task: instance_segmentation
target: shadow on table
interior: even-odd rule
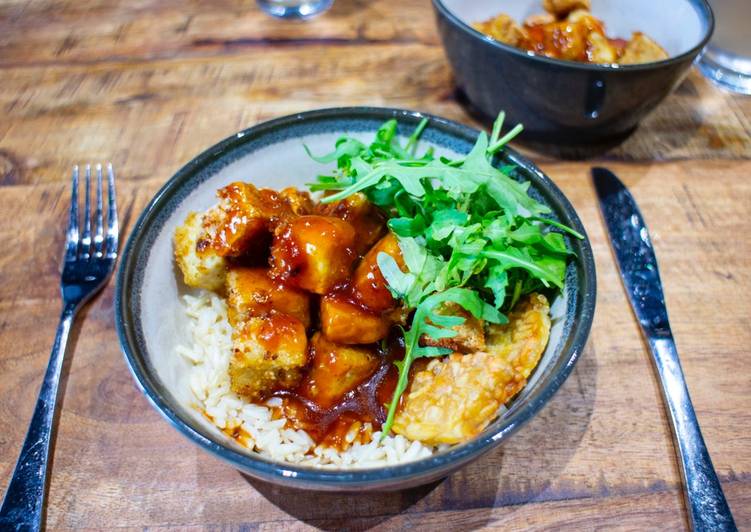
[[[522,507],[527,503],[558,498],[555,481],[576,451],[588,427],[594,406],[597,367],[593,349],[588,345],[571,375],[552,401],[526,426],[501,446],[446,478],[425,486],[389,493],[336,494],[281,488],[243,475],[247,482],[270,502],[289,515],[321,530],[365,530],[381,525],[391,529],[404,529],[414,525],[418,518],[420,526],[444,530],[464,530],[482,528],[502,514],[507,518],[515,511],[512,507]],[[510,508],[508,512],[498,511],[502,507]]]
[[[702,127],[702,114],[697,112],[686,112],[701,97],[693,81],[687,78],[677,87],[673,93],[635,127],[619,136],[605,140],[591,139],[585,143],[581,141],[568,144],[562,141],[560,134],[545,136],[526,131],[513,140],[513,146],[534,157],[551,157],[562,160],[621,159],[656,160],[669,158],[671,154],[679,153],[689,144],[696,139],[697,130]],[[461,88],[455,87],[452,97],[464,110],[470,116],[487,130],[491,130],[496,117],[489,117],[476,107]],[[723,140],[719,135],[713,135],[712,140],[718,147],[724,147]]]
[[[439,480],[423,486],[400,491],[384,493],[352,493],[344,494],[310,491],[278,487],[243,475],[254,488],[269,501],[289,515],[321,530],[366,530],[374,527],[393,517],[408,511],[432,493],[444,480]]]

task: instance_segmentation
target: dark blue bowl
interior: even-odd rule
[[[560,153],[614,145],[627,137],[644,117],[653,110],[683,79],[693,62],[710,38],[714,27],[713,14],[706,0],[593,0],[593,14],[604,21],[609,35],[629,38],[632,31],[642,31],[660,43],[671,54],[669,59],[651,63],[613,67],[552,59],[530,53],[491,39],[472,28],[471,24],[501,13],[511,14],[518,22],[530,14],[542,12],[542,0],[433,0],[439,30],[447,56],[453,68],[457,84],[480,116],[490,119],[503,109],[511,122],[524,124],[526,130],[523,141],[555,146]]]
[[[587,340],[594,313],[596,287],[594,258],[588,240],[568,239],[575,258],[569,265],[556,333],[551,332],[550,346],[527,386],[504,414],[474,439],[418,461],[374,469],[350,470],[317,469],[273,460],[240,449],[231,439],[210,425],[190,404],[186,380],[174,347],[182,341],[179,320],[185,316],[178,297],[183,292],[173,270],[172,235],[189,210],[203,210],[215,202],[214,193],[218,187],[238,179],[249,180],[260,186],[300,186],[325,169],[305,155],[303,142],[318,152],[328,149],[340,135],[347,133],[371,138],[382,122],[396,117],[402,136],[411,133],[424,116],[430,120],[420,143],[456,153],[468,153],[477,137],[477,130],[437,117],[404,110],[357,107],[319,110],[275,119],[235,134],[203,152],[180,169],[154,197],[135,223],[122,255],[115,293],[115,321],[125,358],[139,388],[173,427],[199,446],[254,478],[290,487],[335,491],[402,489],[431,482],[446,475],[497,446],[540,411],[569,375]],[[515,165],[517,178],[531,181],[530,193],[550,207],[554,218],[586,235],[576,212],[557,186],[528,160],[511,149],[505,149],[497,164]]]

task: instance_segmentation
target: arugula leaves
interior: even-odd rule
[[[505,114],[500,113],[490,136],[481,132],[471,152],[459,159],[435,158],[432,147],[421,156],[416,155],[419,138],[429,122],[424,118],[403,147],[397,138],[397,120],[389,120],[380,127],[370,146],[350,137],[340,137],[331,153],[318,157],[308,153],[314,160],[325,164],[337,161],[337,170],[331,175],[319,176],[316,182],[308,185],[312,191],[328,191],[322,203],[334,202],[360,192],[387,213],[389,229],[397,235],[407,271],[403,272],[389,254],[379,253],[377,262],[393,296],[414,311],[409,328],[402,328],[406,346],[404,359],[395,363],[399,371],[399,377],[382,430],[382,438],[389,433],[401,397],[407,386],[410,367],[416,358],[443,356],[452,352],[447,348],[419,345],[423,334],[437,340],[457,335],[453,328],[465,322],[464,316],[446,315],[447,304],[457,305],[473,316],[491,323],[506,323],[505,315],[523,295],[541,289],[563,290],[566,267],[571,254],[566,245],[564,233],[580,239],[582,234],[543,216],[551,210],[528,194],[530,182],[521,182],[514,178],[514,166],[494,167],[494,156],[523,129],[520,124],[500,137]]]

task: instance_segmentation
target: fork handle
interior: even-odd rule
[[[62,312],[50,358],[39,393],[33,415],[12,477],[0,510],[0,529],[31,530],[40,530],[43,521],[45,496],[48,472],[48,467],[62,364],[72,323],[77,308],[74,304],[66,303]]]

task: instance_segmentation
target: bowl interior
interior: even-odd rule
[[[629,39],[633,32],[641,31],[655,40],[673,57],[687,53],[700,44],[709,30],[709,23],[706,19],[704,3],[696,0],[601,0],[592,0],[592,13],[605,23],[608,36]],[[502,13],[508,14],[520,24],[529,15],[543,13],[542,0],[474,0],[470,2],[463,0],[439,0],[450,12],[467,25],[488,19]]]
[[[239,133],[196,158],[167,183],[139,219],[127,245],[118,279],[117,320],[126,357],[139,384],[158,409],[182,432],[238,467],[255,473],[259,465],[267,477],[279,474],[294,477],[302,474],[306,468],[279,464],[249,453],[213,426],[194,408],[189,383],[190,364],[174,351],[187,335],[187,320],[179,298],[187,291],[173,262],[172,234],[190,211],[203,211],[215,203],[216,189],[235,180],[249,181],[260,187],[281,188],[294,185],[299,188],[333,167],[313,162],[302,147],[305,143],[316,155],[330,151],[336,139],[345,133],[370,142],[379,125],[395,113],[387,110],[354,111],[337,111],[283,119]],[[531,381],[504,416],[492,425],[476,440],[443,453],[466,456],[477,452],[525,421],[556,389],[570,368],[588,332],[593,302],[593,287],[582,287],[582,273],[591,259],[591,250],[576,242],[580,262],[570,266],[565,294],[554,303],[553,310],[556,319],[548,348]],[[423,135],[422,147],[434,146],[440,155],[455,156],[470,150],[476,131],[435,118]],[[552,206],[556,217],[583,232],[581,225],[565,199],[544,176],[515,154],[509,154],[523,178],[533,180],[534,193]],[[399,117],[402,135],[408,135],[422,116],[405,112]],[[416,470],[449,463],[453,458],[445,456],[432,464],[401,466],[403,475],[414,474]],[[328,478],[329,473],[316,470],[315,479]]]

